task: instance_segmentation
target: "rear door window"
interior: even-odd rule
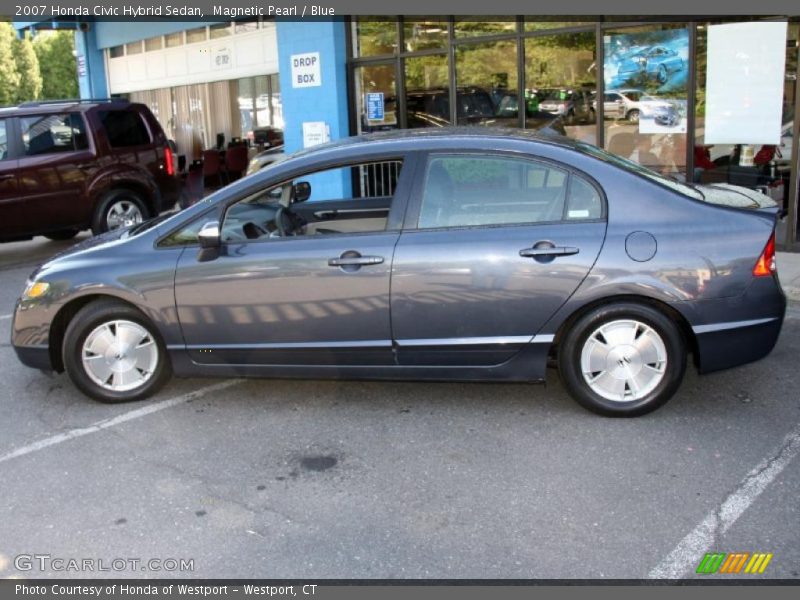
[[[88,141],[82,116],[73,112],[64,114],[50,114],[29,116],[20,118],[25,156],[34,156],[46,154],[69,152],[88,148]]]
[[[0,119],[0,160],[5,160],[8,156],[8,140],[6,123],[5,119]]]
[[[567,190],[568,171],[532,160],[503,157],[438,156],[432,158],[429,163],[418,224],[418,228],[464,227],[545,222],[562,220]]]
[[[112,148],[121,148],[151,144],[150,134],[140,114],[132,110],[99,111],[99,118],[106,132],[107,137]]]

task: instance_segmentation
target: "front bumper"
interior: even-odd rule
[[[11,343],[20,361],[26,366],[46,371],[54,371],[49,345],[50,326],[53,318],[59,307],[54,305],[44,305],[22,306],[18,300],[14,312],[11,329]]]
[[[48,346],[13,346],[19,360],[26,366],[44,371],[54,371]]]

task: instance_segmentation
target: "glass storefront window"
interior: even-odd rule
[[[510,118],[503,112],[498,113],[498,108],[508,103],[510,98],[516,97],[518,93],[517,62],[517,45],[515,41],[500,41],[488,43],[461,45],[456,48],[457,120],[458,125],[485,125],[514,127],[518,125],[517,117]]]
[[[554,117],[559,117],[569,137],[592,143],[596,141],[595,113],[594,104],[596,93],[596,69],[595,36],[593,32],[534,37],[525,39],[525,84],[526,128],[538,129],[551,123]]]
[[[258,76],[254,78],[255,98],[255,121],[254,125],[259,128],[261,127],[272,126],[272,120],[270,108],[270,101],[269,76]]]
[[[354,40],[354,52],[356,56],[369,56],[394,53],[398,49],[397,30],[396,21],[382,17],[358,17],[354,24],[355,31]]]
[[[664,174],[683,178],[686,174],[688,55],[689,42],[688,29],[681,27],[649,26],[604,32],[604,80],[605,86],[604,109],[606,150]]]
[[[269,76],[270,84],[270,95],[272,115],[272,125],[279,129],[284,129],[284,123],[281,99],[279,76],[278,74],[273,74]]]
[[[283,120],[278,74],[237,79],[236,84],[240,129],[243,138],[252,140],[256,138],[254,131],[261,128],[272,127],[283,129],[284,124]]]
[[[201,27],[199,28],[191,29],[186,31],[186,42],[187,44],[199,42],[206,41],[207,37],[206,27]]]
[[[504,16],[492,17],[490,21],[484,16],[472,16],[468,17],[460,17],[455,20],[455,37],[469,37],[504,34],[512,34],[516,32],[516,19],[512,16]]]
[[[403,22],[405,51],[410,52],[431,48],[442,48],[446,46],[448,38],[448,32],[449,24],[447,20],[443,18],[427,20],[408,19]]]
[[[446,55],[432,55],[404,59],[404,65],[406,92],[406,119],[408,128],[441,127],[450,125],[450,110],[448,84],[448,61]]]
[[[697,78],[695,116],[694,169],[692,176],[696,183],[733,183],[753,187],[758,185],[765,186],[772,198],[788,208],[790,176],[792,157],[792,138],[794,122],[794,105],[797,92],[797,63],[799,23],[788,23],[787,32],[782,106],[775,108],[781,112],[780,138],[778,145],[764,144],[749,146],[745,152],[742,144],[707,144],[706,139],[706,120],[715,107],[707,101],[706,90],[708,59],[708,29],[716,23],[698,24],[696,40],[696,62]]]
[[[397,127],[396,79],[394,63],[384,65],[370,65],[357,68],[355,72],[355,76],[358,122],[358,132],[363,133],[393,129]]]
[[[165,38],[166,47],[175,47],[179,46],[183,44],[183,32],[179,32],[166,35]]]
[[[252,20],[248,21],[235,21],[235,33],[237,34],[246,33],[258,30],[259,23],[258,20]]]
[[[230,23],[223,23],[219,24],[214,24],[209,27],[210,35],[210,39],[216,39],[224,37],[231,35],[231,28]]]
[[[149,52],[159,50],[163,48],[163,40],[161,36],[150,38],[145,40],[145,51]]]
[[[524,31],[527,32],[533,32],[558,28],[576,27],[585,26],[593,26],[595,23],[583,21],[551,21],[545,20],[541,17],[529,16],[525,16]]]

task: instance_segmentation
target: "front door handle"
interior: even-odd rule
[[[363,256],[356,251],[351,250],[343,253],[338,257],[328,259],[328,266],[335,267],[340,267],[347,271],[358,270],[361,266],[376,265],[384,262],[384,258],[380,256]]]
[[[358,257],[348,257],[332,258],[328,260],[328,266],[359,266],[380,264],[384,262],[384,258],[379,256],[360,256]]]
[[[544,246],[540,247],[533,247],[520,250],[518,254],[522,257],[551,257],[575,255],[579,253],[579,248],[564,246]]]

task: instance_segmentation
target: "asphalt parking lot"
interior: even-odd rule
[[[90,576],[316,578],[640,578],[691,574],[704,552],[768,552],[774,555],[764,575],[739,577],[800,578],[800,418],[800,306],[792,304],[777,347],[767,360],[702,378],[691,370],[677,396],[657,412],[634,420],[605,419],[586,412],[567,397],[553,371],[546,386],[257,380],[175,379],[152,400],[115,406],[96,403],[77,393],[65,375],[48,375],[20,366],[8,342],[13,304],[35,264],[69,244],[37,240],[0,247],[0,577]],[[53,568],[20,570],[15,556],[37,554],[69,560],[192,559],[194,571],[125,570],[81,573]]]

